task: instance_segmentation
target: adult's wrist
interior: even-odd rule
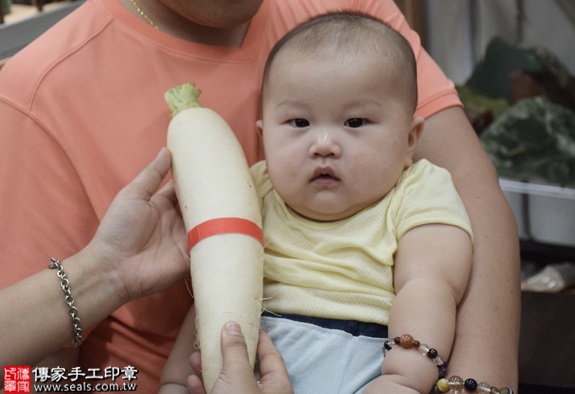
[[[68,307],[68,313],[70,316],[73,329],[72,340],[73,346],[76,347],[80,346],[83,341],[83,332],[81,322],[72,292],[71,286],[64,268],[60,260],[56,258],[51,258],[49,266],[50,269],[56,270],[57,277],[60,279],[60,285],[63,291],[64,297],[64,301]]]
[[[126,288],[118,275],[112,270],[105,268],[112,266],[108,262],[108,257],[89,244],[84,250],[61,261],[66,267],[68,278],[73,289],[77,307],[84,323],[84,330],[93,327],[119,307],[130,301]]]

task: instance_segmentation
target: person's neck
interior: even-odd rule
[[[228,47],[241,47],[244,38],[246,34],[249,23],[228,29],[211,28],[195,24],[187,19],[182,18],[180,21],[173,21],[159,29],[176,37],[193,42],[206,45]]]
[[[144,21],[151,24],[160,30],[176,37],[193,42],[206,45],[230,47],[240,47],[246,34],[250,22],[231,28],[215,28],[198,25],[182,16],[166,6],[161,1],[136,0],[136,3],[141,10],[137,10],[131,0],[119,0],[124,7],[133,14]]]

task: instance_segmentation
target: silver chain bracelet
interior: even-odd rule
[[[72,342],[74,347],[80,346],[83,341],[82,335],[83,331],[80,325],[80,319],[78,315],[78,310],[74,304],[74,299],[71,292],[70,283],[64,270],[60,260],[55,258],[51,258],[49,269],[58,269],[57,274],[61,281],[60,284],[65,296],[65,302],[69,308],[68,312],[71,318],[73,329],[73,337]]]

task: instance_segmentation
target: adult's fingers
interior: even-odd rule
[[[187,378],[187,386],[190,394],[206,394],[205,391],[202,379],[201,368],[201,356],[199,351],[195,351],[190,357],[190,365],[193,371],[193,374]]]
[[[261,391],[256,381],[253,369],[249,361],[247,346],[239,324],[234,322],[228,322],[222,331],[221,343],[221,347],[223,359],[223,365],[221,373],[213,389],[211,394],[246,393],[260,393]]]
[[[190,364],[192,368],[192,369],[196,375],[201,376],[201,355],[199,351],[195,351],[190,357]]]
[[[261,382],[256,382],[252,367],[249,362],[246,343],[239,324],[232,322],[228,322],[222,331],[221,344],[223,359],[223,366],[221,374],[215,384],[211,394],[250,393],[293,394],[286,368],[281,356],[269,337],[265,332],[260,331],[258,347],[258,356],[260,360],[260,367],[262,374]],[[188,388],[191,394],[205,394],[201,383],[201,379],[197,371],[201,367],[196,353],[190,360],[196,375],[188,377]]]
[[[145,194],[148,200],[158,189],[163,180],[167,174],[171,166],[171,154],[167,148],[162,148],[156,157],[135,177],[133,181],[124,188],[122,192],[130,197],[141,198],[141,193]]]
[[[277,381],[289,381],[288,373],[281,355],[268,335],[262,330],[260,330],[257,352],[260,370],[262,376],[261,381],[263,384],[270,380]]]
[[[251,371],[251,366],[249,365],[249,361],[247,347],[244,336],[241,330],[241,326],[235,322],[228,322],[224,327],[221,340],[221,344],[223,359],[223,370],[247,370]]]
[[[191,376],[187,378],[187,387],[190,394],[206,394],[204,386],[202,381],[198,376],[194,375]]]
[[[249,393],[254,392],[259,392],[253,371],[249,363],[247,347],[240,325],[234,322],[228,322],[224,327],[222,331],[221,342],[221,348],[223,359],[223,364],[221,373],[212,390],[212,394],[243,392]],[[187,379],[187,384],[190,394],[205,394],[201,376],[201,361],[199,352],[195,352],[190,356],[190,361],[194,374]]]

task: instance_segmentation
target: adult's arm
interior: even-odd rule
[[[449,170],[470,217],[474,234],[473,264],[467,291],[459,309],[455,342],[450,361],[449,374],[484,381],[493,386],[507,386],[517,389],[518,381],[518,347],[520,323],[520,268],[519,247],[516,224],[511,210],[499,186],[497,174],[461,107],[452,107],[439,112],[427,119],[417,151],[417,158],[424,158]]]
[[[176,207],[175,193],[172,186],[168,185],[157,191],[171,164],[169,152],[164,149],[139,175],[118,194],[105,215],[99,228],[90,244],[80,252],[63,260],[62,264],[69,280],[83,329],[93,327],[120,306],[136,298],[152,294],[169,286],[186,274],[188,265],[184,251],[186,239],[182,220]],[[0,291],[0,337],[7,340],[0,341],[0,365],[32,365],[52,354],[72,340],[72,324],[56,272],[47,268]]]

